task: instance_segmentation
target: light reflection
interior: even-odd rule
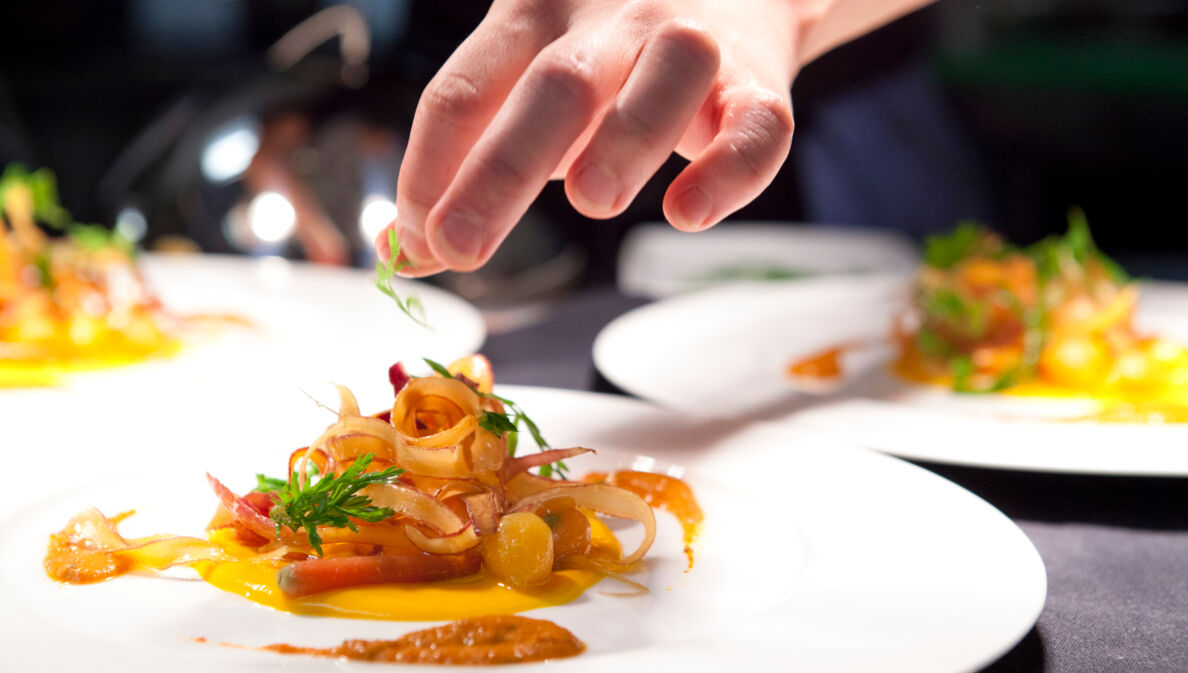
[[[116,232],[125,239],[131,242],[139,242],[145,235],[147,231],[147,221],[144,213],[135,207],[129,206],[119,211],[116,216],[115,225]]]
[[[279,192],[261,192],[253,198],[248,207],[247,218],[251,233],[259,240],[266,243],[277,243],[285,240],[293,234],[296,224],[296,211],[291,202]]]
[[[395,220],[397,212],[396,203],[384,196],[373,194],[364,199],[359,219],[359,229],[364,241],[369,242],[373,241],[388,224]]]
[[[241,117],[231,121],[215,130],[203,151],[201,159],[201,169],[207,179],[216,183],[228,182],[242,175],[249,166],[259,147],[259,133],[253,120]]]

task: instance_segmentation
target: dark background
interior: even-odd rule
[[[1100,244],[1140,274],[1187,278],[1183,198],[1188,181],[1188,4],[1163,0],[1061,0],[981,3],[944,0],[809,64],[793,88],[797,125],[792,155],[772,187],[736,218],[888,227],[919,237],[967,218],[983,219],[1022,243],[1062,229],[1069,206],[1085,208]],[[276,73],[265,62],[264,51],[294,25],[329,3],[291,0],[84,0],[58,3],[7,3],[0,11],[0,161],[50,167],[58,173],[63,203],[80,219],[110,223],[118,210],[133,201],[149,215],[148,245],[163,234],[181,234],[216,252],[236,250],[218,231],[220,214],[236,196],[169,168],[170,158],[190,130],[230,112],[246,111],[263,119],[279,110],[301,109],[318,126],[346,117],[406,134],[420,89],[485,12],[485,2],[354,2],[372,24],[374,42],[367,83],[360,88],[344,87],[332,66],[338,50],[327,44],[288,73]],[[638,221],[659,220],[662,188],[683,162],[674,158],[625,215],[608,222],[585,221],[568,207],[558,184],[550,186],[534,209],[533,219],[545,234],[510,242],[529,249],[526,259],[544,259],[557,246],[578,247],[588,258],[582,282],[608,281],[621,235]],[[349,221],[341,221],[362,261],[366,246]],[[326,206],[350,221],[356,203]]]

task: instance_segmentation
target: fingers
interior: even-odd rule
[[[686,231],[700,230],[717,223],[755,198],[770,184],[788,154],[794,126],[789,95],[776,94],[772,90],[753,85],[748,85],[726,90],[723,94],[718,132],[710,143],[678,176],[667,189],[663,204],[664,215],[673,226]]]
[[[450,58],[427,87],[419,101],[401,169],[397,192],[398,232],[404,258],[415,265],[406,275],[424,275],[442,270],[443,265],[435,259],[426,240],[424,225],[428,214],[454,178],[461,164],[538,52],[557,36],[548,22],[524,20],[495,14],[478,27]],[[377,239],[377,250],[383,260],[387,258],[387,231]]]
[[[626,83],[585,149],[574,162],[566,177],[565,188],[571,202],[578,211],[589,217],[606,218],[620,214],[670,155],[710,91],[719,68],[719,52],[715,41],[705,29],[687,20],[666,23],[645,46]]]
[[[456,176],[429,215],[426,224],[427,243],[434,256],[450,269],[467,272],[484,264],[546,184],[555,168],[599,112],[600,104],[619,88],[631,64],[619,51],[602,49],[600,44],[555,43],[542,52],[515,87],[506,102],[458,170]]]

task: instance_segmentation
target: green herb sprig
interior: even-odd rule
[[[135,243],[119,232],[101,225],[75,222],[70,212],[60,205],[56,178],[53,172],[46,168],[29,171],[20,163],[7,165],[0,177],[0,210],[11,218],[15,215],[7,210],[12,205],[9,201],[9,194],[15,191],[23,192],[27,195],[28,203],[32,210],[24,215],[68,236],[78,248],[92,252],[112,248],[118,249],[131,257],[135,255]],[[43,284],[49,286],[49,274],[45,270],[42,274]],[[44,265],[39,259],[36,263],[39,269]],[[48,259],[44,264],[48,269]]]
[[[1118,263],[1100,251],[1091,235],[1086,216],[1081,208],[1071,208],[1068,214],[1068,230],[1064,236],[1050,236],[1035,243],[1025,249],[1025,253],[1034,261],[1041,282],[1047,282],[1060,275],[1065,264],[1072,263],[1079,267],[1085,267],[1091,262],[1095,262],[1101,266],[1115,283],[1122,284],[1129,282],[1131,278]]]
[[[53,172],[46,168],[30,171],[21,163],[14,163],[6,166],[0,177],[0,208],[3,208],[10,190],[19,189],[28,190],[33,210],[32,216],[59,231],[66,230],[73,222],[70,213],[60,205],[56,178]]]
[[[402,313],[418,324],[424,327],[429,327],[425,319],[425,311],[422,303],[418,296],[414,295],[403,297],[392,287],[392,283],[398,272],[413,266],[409,260],[400,260],[401,246],[394,228],[388,228],[388,239],[390,246],[390,254],[387,261],[377,260],[375,270],[376,274],[375,287],[394,301]]]
[[[948,269],[976,254],[996,251],[1000,252],[1003,246],[980,224],[970,221],[964,221],[959,223],[955,229],[948,233],[929,236],[925,239],[924,261],[927,266],[943,269]]]
[[[276,493],[277,501],[268,515],[276,525],[279,537],[283,526],[295,532],[305,530],[311,547],[319,556],[323,556],[322,539],[317,530],[318,526],[348,528],[357,532],[358,528],[352,519],[375,523],[395,515],[394,509],[374,506],[371,499],[357,492],[370,485],[388,483],[404,472],[400,469],[391,467],[375,472],[364,472],[374,458],[370,453],[360,457],[340,475],[329,474],[316,481],[308,481],[303,486],[294,472],[287,481],[257,474],[258,490]]]
[[[445,378],[461,380],[472,388],[479,396],[497,400],[504,404],[510,413],[499,413],[485,410],[479,419],[479,426],[501,438],[508,432],[508,441],[509,455],[514,456],[521,424],[525,427],[541,451],[551,448],[540,432],[539,428],[517,403],[507,398],[490,393],[481,392],[470,382],[455,376],[445,366],[427,358],[423,359],[433,371]],[[556,466],[549,464],[540,466],[540,476],[551,477],[555,470],[562,479],[567,479],[568,466],[562,461],[557,461]]]

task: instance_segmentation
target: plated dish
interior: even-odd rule
[[[291,375],[362,376],[394,356],[407,359],[423,355],[447,361],[478,349],[485,337],[485,327],[478,311],[457,296],[422,283],[387,277],[381,285],[399,305],[375,291],[376,277],[369,272],[296,263],[277,258],[251,258],[214,255],[165,255],[138,253],[122,235],[100,226],[77,224],[58,203],[53,175],[44,169],[32,172],[12,165],[0,177],[0,396],[41,396],[49,386],[113,395],[151,388],[150,378],[210,380],[233,371],[249,383],[253,378],[291,381]],[[414,309],[430,326],[419,324],[400,311]]]
[[[88,585],[135,573],[155,574],[187,567],[213,586],[277,610],[307,615],[394,620],[461,619],[447,628],[419,633],[411,640],[358,643],[331,650],[279,644],[271,650],[382,661],[467,664],[514,663],[573,656],[585,649],[581,642],[551,623],[511,616],[526,610],[571,602],[604,577],[615,577],[642,596],[648,589],[625,576],[638,569],[657,534],[653,506],[675,513],[686,530],[685,547],[692,568],[692,544],[703,516],[690,489],[675,476],[632,471],[590,474],[583,480],[567,479],[567,461],[593,452],[586,448],[550,449],[536,424],[513,400],[493,394],[491,365],[479,354],[443,366],[430,360],[431,375],[410,377],[399,362],[387,371],[396,399],[382,414],[363,415],[351,390],[340,385],[337,419],[311,443],[288,454],[282,479],[257,474],[255,488],[240,496],[208,472],[207,477],[218,503],[205,538],[167,534],[128,539],[117,528],[132,512],[109,517],[92,506],[76,514],[50,538],[43,565],[48,577],[64,584]],[[597,515],[635,521],[642,526],[642,539],[628,552]],[[538,444],[539,452],[515,453],[521,433]]]
[[[666,223],[645,224],[630,230],[620,249],[617,277],[619,290],[627,295],[661,298],[729,283],[751,280],[774,280],[832,274],[910,271],[918,264],[919,257],[911,242],[904,236],[883,230],[778,222],[729,221],[695,236],[678,231]]]
[[[656,540],[637,580],[652,589],[646,596],[621,598],[622,584],[603,582],[574,602],[530,611],[526,616],[553,621],[581,638],[589,648],[584,655],[551,663],[562,672],[674,664],[691,671],[788,666],[831,671],[975,671],[1008,649],[1031,627],[1044,601],[1044,573],[1037,553],[1020,530],[987,504],[945,480],[899,461],[779,428],[696,422],[634,401],[588,394],[509,387],[496,390],[525,408],[555,445],[597,445],[590,467],[603,472],[626,468],[678,476],[692,487],[706,514],[691,571],[684,551],[682,526],[673,517],[658,514]],[[4,516],[15,552],[0,560],[0,623],[8,637],[27,645],[11,652],[9,661],[24,671],[57,670],[98,656],[114,657],[129,671],[156,670],[165,656],[178,671],[252,670],[281,663],[276,653],[211,646],[217,641],[257,647],[282,642],[329,648],[349,638],[388,639],[438,624],[307,617],[264,608],[203,583],[132,577],[86,586],[62,586],[45,577],[41,567],[46,535],[81,508],[101,502],[114,511],[135,506],[138,513],[124,523],[128,537],[174,528],[203,527],[209,518],[210,486],[177,464],[168,471],[116,477],[97,474],[94,481],[34,500],[16,511],[11,505]],[[242,474],[252,459],[245,455],[217,457],[207,451],[199,462],[215,473]],[[643,537],[616,529],[625,549],[633,549]],[[287,666],[313,670],[323,663],[288,657]],[[779,562],[755,563],[755,541],[761,541],[762,556]],[[187,438],[177,438],[180,455],[188,454]]]
[[[16,164],[7,166],[0,178],[0,387],[26,387],[52,385],[68,372],[111,367],[177,353],[186,320],[168,311],[146,285],[135,263],[133,243],[97,225],[78,224],[58,202],[54,175],[45,169],[30,172]],[[58,230],[56,237],[46,236],[41,225]]]
[[[1073,210],[1066,235],[1052,236],[1028,247],[1011,246],[989,230],[967,222],[948,235],[931,237],[926,244],[925,262],[913,279],[911,310],[894,336],[898,354],[892,370],[903,379],[968,393],[996,393],[1053,398],[1086,398],[1102,403],[1091,419],[1110,422],[1171,423],[1188,421],[1188,349],[1174,341],[1137,330],[1133,320],[1140,289],[1120,267],[1096,248],[1082,212]]]
[[[1090,331],[1090,341],[1107,338],[1132,347],[1111,351],[1093,378],[1102,387],[1075,391],[1032,380],[1020,382],[1011,395],[955,393],[950,362],[927,384],[893,371],[890,365],[903,357],[902,343],[915,336],[919,323],[905,327],[903,318],[912,302],[913,278],[904,274],[735,285],[659,302],[620,317],[605,328],[595,343],[595,361],[601,372],[624,390],[684,411],[719,417],[752,417],[822,428],[869,447],[912,458],[991,467],[1114,474],[1188,474],[1188,430],[1181,424],[1117,423],[1138,415],[1173,421],[1183,387],[1176,383],[1182,351],[1175,344],[1188,343],[1188,326],[1182,317],[1188,294],[1183,285],[1138,283],[1110,289],[1122,308],[1108,330]],[[812,359],[831,351],[848,375],[822,383],[818,377],[788,378],[786,365]],[[1153,385],[1121,374],[1136,361],[1156,354],[1172,356],[1148,370],[1158,371]],[[1021,353],[1021,331],[1015,331],[1011,354]],[[994,387],[995,375],[973,381]],[[1077,374],[1091,368],[1068,367]],[[1018,357],[999,374],[1011,371]],[[1118,406],[1124,398],[1134,406]],[[1156,341],[1140,335],[1159,335]]]

